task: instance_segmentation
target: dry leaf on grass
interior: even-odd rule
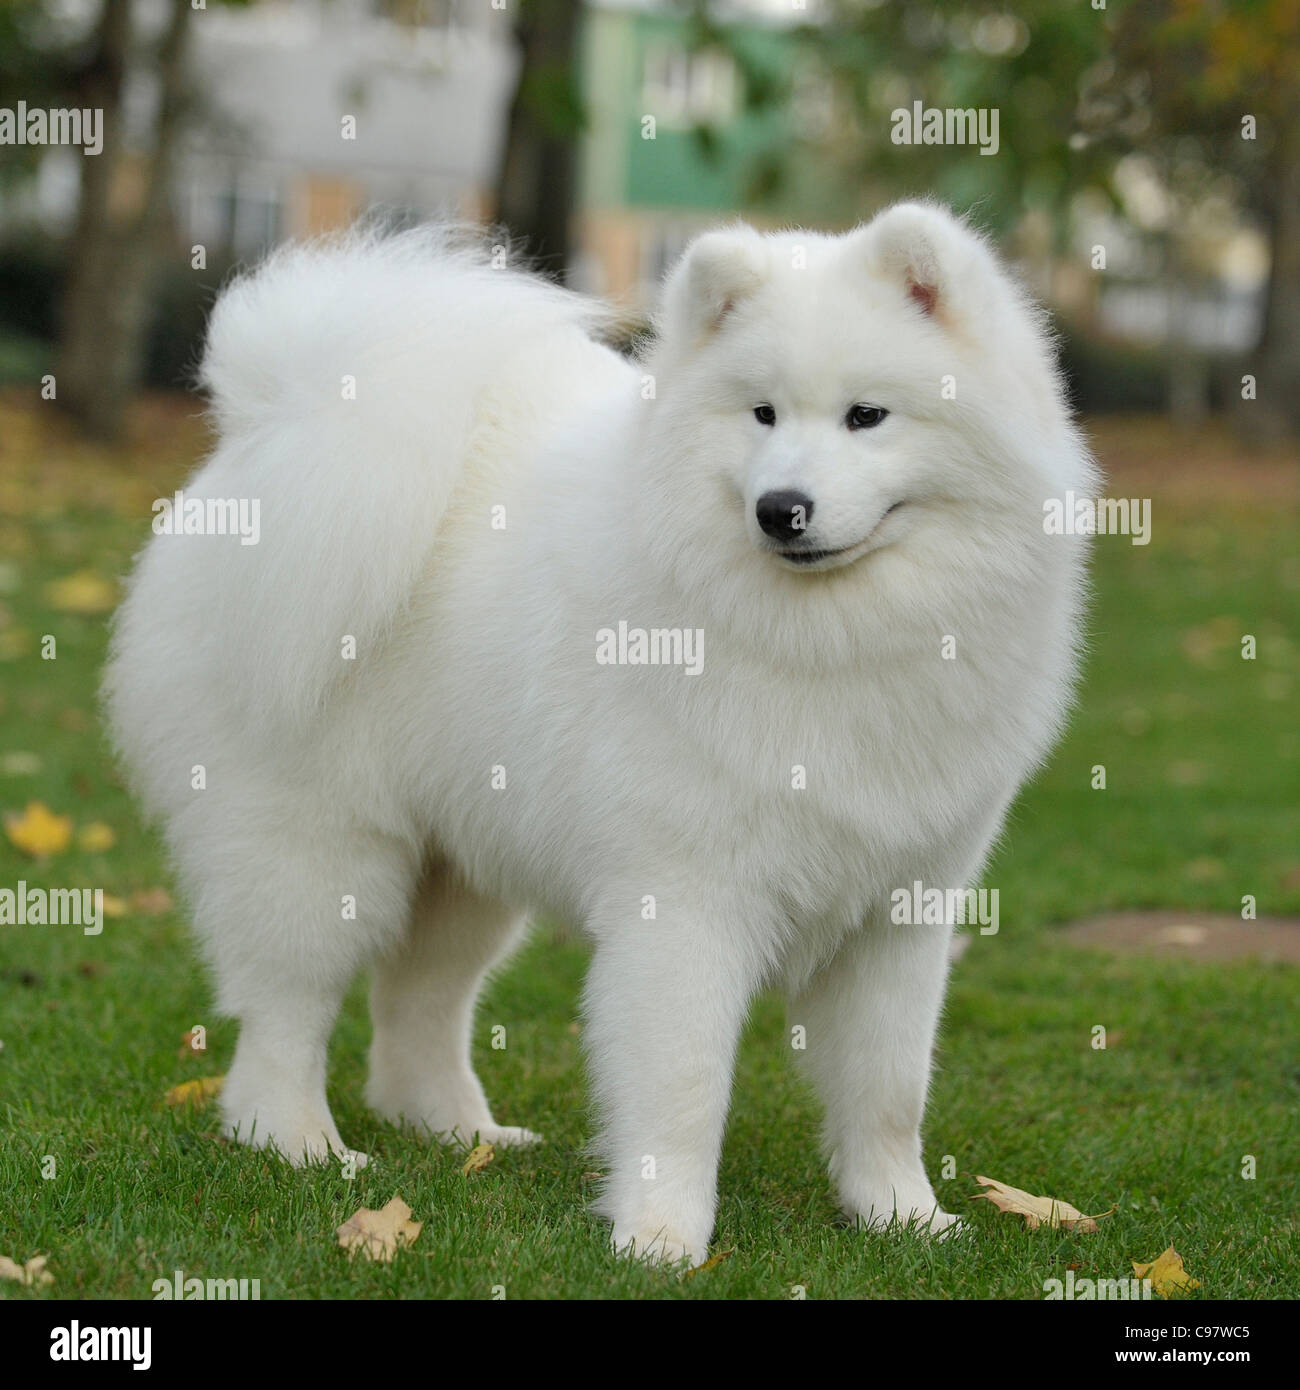
[[[711,1270],[719,1265],[731,1256],[734,1252],[734,1248],[722,1251],[707,1259],[699,1265],[688,1269],[685,1277],[689,1278],[699,1273]]]
[[[495,1156],[495,1151],[492,1143],[480,1143],[471,1150],[462,1169],[463,1175],[467,1177],[482,1171],[492,1162]]]
[[[27,1287],[35,1285],[45,1286],[53,1283],[53,1276],[45,1268],[48,1257],[43,1255],[35,1256],[24,1265],[17,1263],[7,1256],[0,1255],[0,1279],[14,1280]]]
[[[399,1246],[412,1244],[420,1233],[423,1223],[411,1221],[412,1209],[397,1195],[378,1211],[362,1207],[335,1231],[340,1246],[354,1254],[359,1250],[369,1259],[382,1262],[391,1262]]]
[[[150,916],[163,914],[171,910],[174,904],[171,896],[165,888],[159,886],[134,892],[130,899],[130,907],[133,911]]]
[[[12,661],[25,657],[34,645],[32,634],[27,629],[0,624],[0,661]]]
[[[224,1076],[211,1076],[183,1082],[169,1090],[164,1097],[165,1103],[171,1106],[190,1105],[199,1107],[220,1093],[224,1080]]]
[[[97,821],[86,824],[79,830],[77,838],[78,848],[84,852],[103,852],[112,848],[116,840],[115,833],[107,823]]]
[[[1172,1245],[1151,1263],[1141,1264],[1133,1261],[1133,1268],[1138,1279],[1150,1279],[1153,1291],[1162,1297],[1167,1297],[1172,1292],[1185,1292],[1200,1287],[1200,1281],[1192,1278],[1184,1269],[1182,1258]]]
[[[17,848],[36,858],[64,852],[71,841],[73,825],[72,817],[54,814],[43,802],[33,801],[28,804],[21,815],[6,815],[4,821],[7,837]]]
[[[116,604],[117,592],[114,584],[92,570],[85,569],[45,585],[46,601],[58,611],[87,615],[95,615],[109,611]]]
[[[1085,1215],[1069,1203],[1049,1197],[1036,1196],[993,1179],[977,1175],[976,1181],[992,1190],[971,1195],[973,1200],[987,1199],[1002,1211],[1022,1216],[1028,1229],[1037,1229],[1040,1225],[1082,1232],[1097,1231],[1097,1220],[1112,1213],[1100,1213],[1097,1217]]]

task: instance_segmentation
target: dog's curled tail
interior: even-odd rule
[[[111,720],[130,763],[149,762],[147,747],[131,757],[132,728],[170,724],[163,707],[185,703],[189,684],[222,687],[225,709],[272,729],[307,722],[348,672],[349,639],[363,660],[407,602],[462,470],[477,395],[517,375],[526,395],[530,369],[563,335],[594,332],[603,311],[542,279],[503,266],[491,246],[474,246],[464,232],[433,227],[388,237],[369,231],[281,250],[226,289],[213,310],[201,373],[220,438],[215,452],[183,489],[188,507],[226,506],[247,523],[241,536],[159,534],[144,551],[118,619],[107,688]]]

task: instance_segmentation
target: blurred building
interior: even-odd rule
[[[173,201],[178,233],[185,244],[202,243],[215,255],[254,256],[280,240],[317,234],[378,208],[397,221],[441,217],[479,217],[487,210],[517,66],[509,13],[481,0],[264,0],[248,6],[226,6],[214,0],[192,19],[190,68],[194,79],[189,125],[177,160]],[[5,221],[34,221],[55,232],[68,228],[76,206],[79,152],[51,148],[31,185],[5,205]],[[142,149],[157,95],[154,74],[144,69],[133,72],[128,93],[128,141],[135,129]],[[88,30],[99,7],[90,0],[61,0],[62,19],[69,30]],[[136,0],[137,23],[145,34],[162,29],[167,0]]]
[[[495,9],[490,0],[265,0],[243,7],[213,2],[191,22],[194,107],[177,163],[173,195],[177,234],[184,248],[201,242],[217,262],[253,257],[281,240],[318,234],[376,210],[395,222],[488,216],[518,64],[510,5]],[[576,281],[586,288],[639,304],[692,234],[728,215],[829,225],[852,220],[852,201],[835,195],[836,179],[814,152],[833,121],[828,89],[798,39],[796,26],[810,15],[781,0],[739,0],[714,16],[728,28],[728,47],[699,48],[686,12],[670,0],[598,0],[588,7],[582,36],[580,78],[588,119],[580,153]],[[5,220],[35,222],[56,234],[69,228],[75,210],[79,153],[54,149],[42,160],[36,180],[4,211]],[[140,70],[133,76],[128,105],[143,150],[156,96],[153,74]],[[97,0],[57,0],[68,27],[90,28]],[[135,0],[142,29],[161,29],[168,0]],[[781,98],[753,108],[746,103],[747,82],[772,83]]]
[[[209,1],[191,22],[192,111],[178,157],[172,203],[179,251],[203,243],[216,267],[254,258],[278,241],[317,234],[376,211],[396,223],[443,217],[488,219],[517,71],[514,0],[260,0],[244,6]],[[583,288],[640,306],[691,235],[738,214],[760,225],[848,226],[870,210],[861,181],[863,133],[854,109],[842,109],[803,34],[819,0],[721,0],[710,7],[710,24],[726,31],[726,42],[702,46],[695,17],[675,0],[588,0],[581,37],[580,80],[588,124],[581,139],[573,279]],[[1079,256],[1056,265],[1044,250],[1040,289],[1091,331],[1143,343],[1182,339],[1208,351],[1241,350],[1257,340],[1267,263],[1258,234],[1198,231],[1198,254],[1213,254],[1199,275],[1164,273],[1132,220],[1082,206],[1075,211]],[[26,182],[5,187],[0,230],[34,227],[53,238],[69,230],[75,213],[81,153],[52,147]],[[131,75],[127,106],[128,146],[147,149],[159,81],[143,66]],[[48,0],[48,8],[68,34],[90,29],[101,0]],[[170,0],[133,0],[143,29],[161,32]],[[1104,282],[1086,268],[1095,241],[1113,250]],[[1149,178],[1140,191],[1148,204],[1159,195]]]
[[[178,209],[193,240],[230,245],[244,256],[276,241],[320,233],[377,208],[396,220],[481,216],[487,208],[517,66],[506,13],[477,0],[266,0],[249,8],[214,8],[195,27],[194,69],[210,112],[187,143],[175,190]]]
[[[693,234],[739,213],[759,222],[798,221],[808,225],[839,225],[853,221],[855,201],[835,176],[829,137],[835,125],[831,89],[797,31],[810,15],[782,0],[755,0],[713,10],[714,20],[727,29],[727,44],[701,48],[682,7],[656,0],[597,0],[588,10],[581,65],[588,124],[582,152],[578,280],[593,291],[640,304]],[[756,106],[746,102],[747,87],[766,83],[777,99]]]

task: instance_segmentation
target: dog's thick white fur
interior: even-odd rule
[[[900,1221],[947,1227],[922,1163],[920,1129],[952,927],[891,922],[893,889],[965,887],[978,872],[1015,791],[1049,748],[1069,702],[1084,585],[1085,542],[1044,533],[1043,499],[1094,488],[1094,467],[1069,416],[1041,318],[980,238],[938,206],[898,205],[844,237],[732,227],[699,237],[667,280],[653,346],[634,364],[598,342],[598,308],[429,232],[286,250],[224,294],[214,312],[205,364],[221,443],[185,490],[188,497],[259,499],[261,540],[160,534],[143,552],[118,619],[106,690],[112,729],[140,793],[165,826],[222,1008],[242,1023],[222,1102],[231,1133],[300,1161],[347,1152],[326,1103],[326,1049],[342,994],[358,970],[373,968],[369,1101],[379,1113],[442,1134],[510,1143],[536,1136],[495,1122],[468,1055],[476,993],[533,912],[580,924],[594,941],[584,1023],[615,1247],[653,1258],[702,1260],[707,1251],[737,1035],[756,990],[780,988],[824,1108],[829,1165],[845,1210],[869,1227]],[[704,669],[597,661],[599,630],[702,629]]]

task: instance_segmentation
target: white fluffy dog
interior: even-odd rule
[[[141,555],[117,624],[106,692],[113,733],[142,797],[163,823],[219,993],[242,1028],[222,1100],[230,1132],[301,1162],[347,1152],[326,1103],[326,1048],[343,993],[360,968],[373,968],[369,1101],[380,1114],[447,1135],[509,1143],[537,1136],[495,1122],[469,1057],[476,993],[534,912],[582,925],[595,945],[584,1010],[614,1246],[652,1258],[702,1260],[708,1248],[736,1041],[755,991],[779,988],[823,1105],[831,1172],[845,1210],[866,1225],[948,1226],[922,1164],[920,1130],[952,926],[892,921],[891,894],[916,883],[955,890],[977,875],[1016,790],[1050,747],[1068,704],[1080,624],[1085,542],[1044,532],[1044,499],[1095,488],[1094,468],[1070,418],[1041,318],[976,235],[937,206],[899,204],[843,237],[733,227],[699,237],[667,280],[653,344],[636,364],[600,344],[601,309],[431,232],[286,250],[226,292],[214,311],[205,363],[221,444],[185,489],[195,534],[158,534]],[[199,531],[232,498],[261,507],[257,544]]]

